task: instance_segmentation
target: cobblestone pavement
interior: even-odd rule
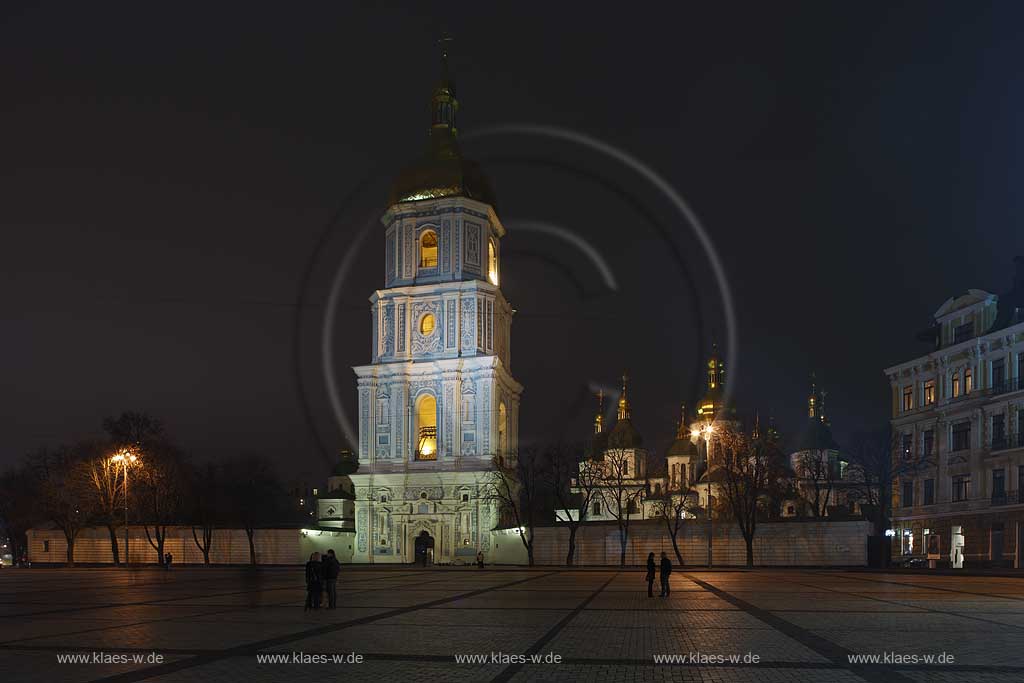
[[[1015,578],[892,574],[825,570],[676,571],[670,598],[647,598],[641,570],[604,570],[345,567],[338,591],[339,609],[303,612],[302,569],[177,568],[171,571],[98,569],[5,569],[0,572],[0,678],[10,682],[159,681],[163,683],[218,681],[488,681],[692,681],[702,683],[773,681],[871,682],[978,681],[997,683],[1024,680],[1024,581]],[[856,663],[849,658],[860,655],[879,656],[878,663]],[[659,664],[662,654],[688,660]]]

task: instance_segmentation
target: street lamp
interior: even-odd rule
[[[707,563],[710,569],[712,565],[713,551],[712,520],[711,507],[711,484],[710,441],[714,432],[714,423],[708,422],[702,428],[694,429],[691,433],[693,437],[698,437],[703,436],[705,443],[705,450],[707,470],[706,472],[707,484],[706,514],[707,526]]]
[[[112,463],[119,464],[123,466],[124,488],[125,538],[125,567],[128,568],[129,560],[129,538],[128,515],[128,466],[133,466],[139,461],[138,457],[128,449],[123,449],[109,459]]]

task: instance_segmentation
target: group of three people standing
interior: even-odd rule
[[[665,552],[662,551],[660,565],[660,580],[661,590],[660,597],[667,597],[670,593],[670,585],[669,578],[672,572],[672,565]],[[653,597],[653,588],[656,572],[656,566],[654,553],[650,552],[647,561],[647,570],[646,579],[648,587],[648,597]]]
[[[323,556],[317,552],[312,553],[305,567],[305,575],[307,592],[304,610],[321,608],[322,594],[326,590],[327,598],[327,609],[336,609],[336,585],[340,570],[340,563],[337,559],[333,549],[329,549]]]

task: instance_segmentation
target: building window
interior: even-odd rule
[[[991,362],[991,385],[996,392],[1000,392],[1005,391],[1005,359],[999,358]]]
[[[964,372],[964,393],[969,394],[973,389],[973,374],[971,369],[966,369]]]
[[[463,493],[461,497],[462,502],[469,502],[469,494],[467,493]]]
[[[901,455],[904,460],[911,460],[913,452],[913,434],[907,433],[902,435],[901,440]]]
[[[903,388],[903,411],[908,411],[913,409],[913,386],[907,386]]]
[[[902,488],[903,492],[902,503],[903,507],[913,507],[913,501],[914,485],[912,481],[909,482],[904,482]]]
[[[922,458],[930,458],[934,453],[934,430],[930,429],[924,431],[922,437]]]
[[[1001,468],[992,470],[992,489],[991,493],[993,503],[1006,503],[1006,493],[1005,470]]]
[[[952,397],[956,398],[960,396],[960,375],[958,371],[951,377],[951,391]]]
[[[952,436],[951,451],[960,451],[969,449],[971,445],[970,441],[971,433],[971,425],[970,421],[963,421],[952,425]]]
[[[436,268],[438,264],[438,242],[436,233],[432,231],[425,231],[420,239],[420,268]]]
[[[923,505],[933,505],[935,501],[935,479],[925,479],[923,483]]]
[[[496,247],[493,238],[488,243],[488,277],[491,283],[498,286],[498,263]]]
[[[960,502],[968,500],[970,495],[970,475],[959,475],[952,478],[951,497],[953,502]]]
[[[788,505],[787,508],[787,515],[790,516],[794,516],[795,514],[795,506],[793,505]]]
[[[312,491],[312,495],[314,496],[318,496],[318,488],[313,488]]]
[[[1018,480],[1017,484],[1018,498],[1018,502],[1024,502],[1024,481],[1024,465],[1020,465],[1018,468]]]
[[[416,412],[416,431],[417,437],[416,460],[437,460],[437,414],[437,406],[435,397],[427,393],[418,400]]]
[[[923,393],[924,405],[930,405],[935,403],[935,380],[929,380],[924,383]]]
[[[1005,414],[994,414],[991,419],[991,449],[998,449],[1004,448],[1007,446],[1005,426]]]
[[[381,504],[382,503],[387,503],[388,499],[387,494],[381,494],[379,498]]]
[[[50,552],[50,541],[48,540],[44,540],[43,543],[43,552],[47,552],[46,553]]]
[[[421,317],[419,328],[420,334],[423,336],[429,336],[435,331],[435,318],[433,314],[428,313]]]
[[[592,514],[595,516],[601,516],[601,506],[600,502],[594,502],[592,508]]]
[[[973,334],[973,321],[970,321],[963,324],[959,325],[954,328],[954,338],[953,343],[957,344],[972,338]]]

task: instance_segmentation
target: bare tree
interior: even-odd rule
[[[685,514],[691,514],[697,507],[692,498],[686,495],[688,491],[665,491],[662,496],[654,501],[654,513],[664,523],[672,542],[677,561],[680,566],[685,565],[678,543],[678,535],[684,524]]]
[[[230,518],[245,530],[249,544],[250,564],[256,565],[255,533],[256,529],[271,521],[277,520],[287,515],[283,487],[272,466],[266,458],[260,455],[247,454],[233,458],[225,462],[223,471],[224,485],[231,511]]]
[[[510,523],[518,529],[520,538],[527,553],[529,566],[534,566],[534,530],[541,503],[544,480],[542,473],[542,457],[540,449],[533,447],[528,447],[516,454],[503,457],[494,456],[492,468],[485,485],[485,496],[496,503],[504,524]]]
[[[833,461],[830,451],[823,449],[804,450],[798,454],[796,460],[796,474],[800,483],[805,490],[804,497],[806,501],[810,506],[814,517],[820,518],[825,517],[830,504],[837,476],[836,468],[838,464]]]
[[[162,567],[165,562],[165,542],[170,528],[181,523],[185,509],[187,479],[185,457],[172,444],[165,443],[152,443],[145,448],[143,462],[134,475],[140,494],[133,499],[148,542],[158,554],[158,562]]]
[[[890,429],[889,424],[874,431],[857,432],[852,440],[851,458],[849,478],[854,481],[851,491],[862,501],[861,506],[874,524],[876,536],[882,536],[890,524],[892,508],[892,488],[897,478],[902,474],[933,466],[935,462],[934,444],[930,453],[924,453],[920,459],[913,457],[913,453],[906,453],[899,441],[899,436]]]
[[[97,512],[96,520],[107,528],[110,542],[113,564],[119,567],[120,561],[117,529],[123,521],[124,497],[122,466],[106,455],[98,444],[94,452],[87,462],[88,480],[91,485]]]
[[[643,451],[630,444],[618,444],[614,430],[609,437],[608,448],[604,451],[602,459],[595,463],[596,469],[594,475],[597,482],[597,497],[601,499],[609,513],[617,523],[620,545],[620,566],[625,567],[630,525],[633,516],[639,512],[643,500],[644,480],[638,479],[641,463],[636,461],[642,456]]]
[[[753,542],[756,532],[759,514],[763,505],[762,500],[774,480],[782,476],[784,457],[775,439],[771,436],[751,439],[736,431],[721,429],[716,435],[712,449],[712,464],[717,465],[722,474],[720,481],[724,502],[740,529],[746,545],[746,566],[753,567]]]
[[[66,562],[69,567],[74,566],[75,541],[82,530],[92,523],[95,512],[94,505],[95,499],[90,488],[86,466],[81,456],[81,452],[74,447],[63,446],[55,449],[42,449],[29,456],[27,462],[36,482],[42,516],[50,521],[63,532],[66,542]]]
[[[581,460],[581,448],[559,443],[551,446],[545,450],[545,472],[548,486],[559,509],[566,511],[567,519],[562,520],[569,532],[566,560],[566,566],[573,566],[575,560],[576,540],[579,529],[586,521],[597,491],[597,471],[588,460]],[[570,511],[574,508],[579,511],[574,519]]]
[[[219,468],[211,463],[204,468],[192,466],[188,468],[190,499],[188,514],[194,542],[202,554],[205,565],[209,565],[213,534],[216,526],[224,522],[225,515],[224,508],[226,493]]]
[[[0,477],[0,517],[6,530],[12,545],[12,554],[16,562],[27,556],[27,539],[26,532],[38,523],[43,520],[39,506],[40,499],[39,490],[39,483],[28,466],[21,465],[5,471]]]

